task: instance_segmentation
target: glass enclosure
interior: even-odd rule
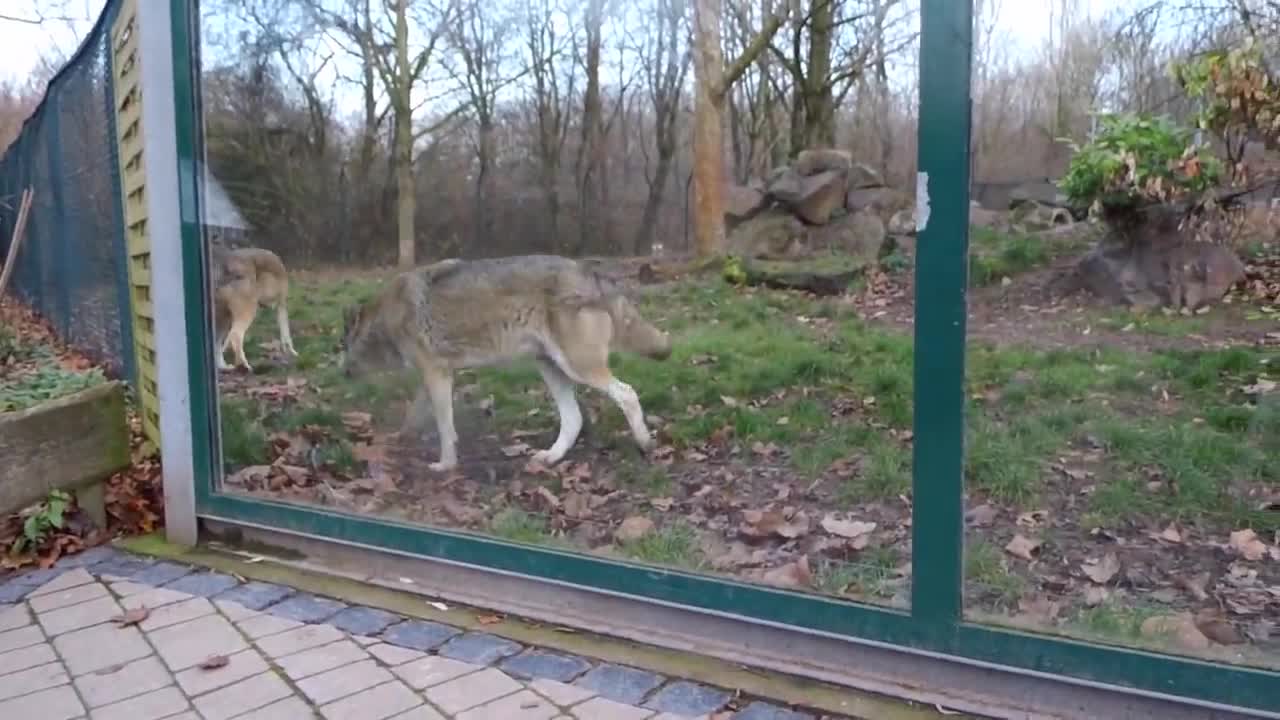
[[[198,492],[199,513],[402,550],[1011,667],[1274,711],[1280,610],[1280,392],[1280,251],[1269,191],[1276,101],[1264,80],[1280,16],[1237,4],[1044,2],[1048,15],[990,2],[855,0],[810,3],[551,0],[467,4],[330,0],[177,0],[191,37],[178,36],[180,154],[191,157],[201,225],[188,227],[187,277],[197,453],[212,453]]]

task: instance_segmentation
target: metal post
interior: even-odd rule
[[[968,255],[968,222],[972,0],[923,0],[921,11],[919,146],[916,220],[918,235],[915,291],[912,616],[934,627],[954,626],[962,616],[963,505],[966,306]]]

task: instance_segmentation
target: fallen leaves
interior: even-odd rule
[[[211,655],[197,665],[200,669],[208,671],[222,668],[229,665],[230,659],[225,655]]]
[[[1035,559],[1042,545],[1042,541],[1030,539],[1018,533],[1005,547],[1005,551],[1014,556],[1022,559],[1030,561]]]
[[[1260,561],[1269,554],[1267,545],[1257,537],[1256,533],[1251,529],[1245,529],[1230,533],[1229,547],[1247,561]]]
[[[128,609],[122,614],[112,618],[113,622],[122,627],[137,625],[145,621],[150,615],[150,610],[145,606],[140,606],[136,608]]]
[[[807,535],[810,531],[810,523],[807,515],[802,511],[797,511],[793,508],[789,507],[779,510],[760,511],[756,510],[747,510],[742,512],[742,522],[739,529],[743,536],[755,539],[764,539],[774,536],[786,539],[794,539]]]
[[[1120,570],[1120,563],[1115,553],[1107,553],[1102,559],[1084,563],[1081,568],[1085,575],[1094,582],[1100,585],[1104,585],[1111,581]]]
[[[614,533],[614,539],[621,543],[625,543],[639,541],[654,531],[655,525],[651,519],[641,516],[633,516],[625,519]]]
[[[877,523],[846,519],[842,519],[834,514],[828,514],[821,522],[821,527],[827,532],[833,535],[848,539],[863,539],[877,528]]]

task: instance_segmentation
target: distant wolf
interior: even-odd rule
[[[454,370],[508,363],[522,357],[534,358],[557,408],[560,420],[558,437],[550,448],[535,453],[534,460],[547,465],[558,463],[575,443],[584,423],[573,384],[582,383],[605,393],[622,409],[636,443],[646,452],[655,446],[634,388],[613,375],[608,364],[611,347],[662,361],[671,354],[671,337],[646,320],[619,286],[575,260],[558,256],[534,255],[467,261],[451,259],[398,274],[373,298],[345,311],[342,347],[344,372],[350,377],[368,372],[410,366],[421,372],[440,434],[440,460],[429,467],[439,472],[457,466],[452,390]]]
[[[215,334],[218,347],[216,366],[219,370],[228,369],[224,357],[228,346],[232,347],[237,364],[252,372],[244,353],[244,338],[260,307],[275,307],[283,351],[296,356],[290,332],[287,309],[288,273],[280,257],[269,250],[251,247],[232,249],[214,245],[211,249],[211,284],[213,297]]]

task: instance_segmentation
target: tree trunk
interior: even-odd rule
[[[808,60],[806,71],[804,94],[805,106],[805,128],[804,139],[806,147],[829,147],[834,145],[835,138],[834,105],[833,89],[831,85],[831,56],[833,37],[834,11],[834,0],[811,0],[810,11],[811,24]]]
[[[406,0],[397,0],[395,21],[396,87],[392,100],[395,104],[395,167],[397,196],[398,267],[409,268],[416,264],[415,222],[416,208],[416,185],[413,171],[412,80],[409,56],[408,22]]]
[[[599,173],[603,171],[599,165],[601,153],[603,114],[599,75],[599,70],[602,40],[601,36],[603,20],[603,0],[588,0],[586,15],[586,54],[585,63],[586,85],[583,100],[582,133],[577,162],[580,208],[580,229],[577,254],[585,253],[591,240],[602,240],[600,217],[603,212]]]
[[[725,244],[724,211],[724,175],[722,118],[724,99],[724,63],[721,34],[722,0],[694,0],[695,39],[695,76],[693,201],[694,243],[697,257],[709,257],[721,253]]]
[[[479,121],[478,136],[477,159],[478,170],[475,185],[474,212],[473,231],[474,247],[479,248],[492,241],[492,216],[489,203],[492,197],[492,178],[493,138],[495,131],[492,118],[484,117]]]

